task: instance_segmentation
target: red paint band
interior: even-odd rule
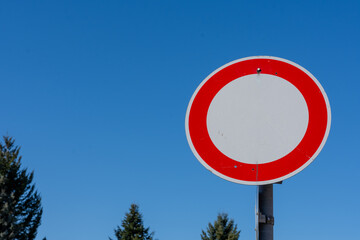
[[[327,106],[321,91],[317,85],[310,76],[298,68],[288,63],[272,59],[252,59],[235,63],[217,72],[207,80],[199,90],[193,100],[189,114],[189,133],[193,145],[200,157],[214,170],[230,178],[242,181],[267,181],[280,178],[294,172],[308,162],[320,146],[325,135],[328,119]],[[257,73],[257,68],[261,68],[261,74],[270,74],[285,79],[297,88],[302,94],[307,104],[309,115],[309,120],[306,132],[300,143],[288,154],[281,158],[271,162],[260,164],[249,164],[236,161],[226,156],[218,150],[211,140],[207,128],[207,115],[209,107],[216,94],[226,85],[232,81],[244,76]]]

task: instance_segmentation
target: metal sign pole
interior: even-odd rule
[[[258,186],[258,202],[259,206],[258,213],[258,228],[259,240],[273,240],[273,228],[274,224],[273,209],[273,184],[268,184],[270,185],[262,185]]]

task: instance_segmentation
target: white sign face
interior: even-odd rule
[[[268,184],[283,180],[299,172],[312,162],[324,145],[329,132],[330,124],[330,106],[324,90],[316,79],[307,71],[298,65],[283,59],[272,57],[251,57],[232,62],[220,68],[214,72],[202,82],[195,92],[189,104],[186,117],[186,133],[191,148],[197,158],[204,166],[215,174],[227,180],[238,183],[253,185]]]
[[[298,145],[305,134],[307,128],[309,116],[305,100],[301,94],[295,87],[285,80],[275,76],[266,74],[252,74],[237,79],[229,83],[220,90],[215,96],[210,105],[207,116],[207,126],[210,138],[216,147],[225,155],[237,161],[252,164],[258,164],[267,163],[280,158],[286,155],[290,152]]]

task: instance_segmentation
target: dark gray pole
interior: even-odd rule
[[[273,240],[273,228],[274,224],[273,209],[273,184],[268,184],[270,185],[262,185],[258,186],[259,188],[258,192],[259,210],[258,208],[259,214],[258,218],[259,236],[259,240]]]

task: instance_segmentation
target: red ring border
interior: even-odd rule
[[[249,58],[235,62],[217,70],[205,80],[195,93],[189,105],[187,117],[189,138],[198,155],[208,166],[202,164],[210,170],[213,170],[221,175],[228,177],[230,181],[246,183],[263,182],[273,181],[278,179],[283,180],[292,176],[291,174],[313,160],[312,158],[320,147],[326,135],[328,125],[328,105],[320,88],[310,75],[299,68],[289,63],[276,58]],[[256,74],[258,68],[262,69],[260,74],[270,74],[285,79],[297,88],[303,96],[308,107],[309,115],[309,122],[305,135],[299,144],[287,155],[277,160],[268,163],[260,164],[249,164],[236,161],[226,156],[217,149],[211,140],[207,130],[206,117],[211,102],[215,96],[224,86],[232,81],[244,76],[252,74]]]

